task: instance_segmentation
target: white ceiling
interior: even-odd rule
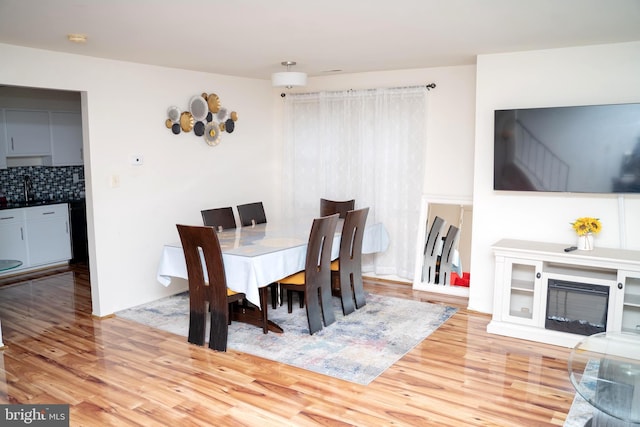
[[[133,0],[0,0],[0,43],[230,75],[269,79],[272,72],[285,70],[279,63],[286,60],[298,61],[294,71],[305,71],[312,77],[338,72],[347,73],[474,64],[476,55],[481,54],[632,41],[640,41],[640,0],[391,0]],[[85,33],[89,38],[85,45],[73,44],[66,39],[67,33]]]

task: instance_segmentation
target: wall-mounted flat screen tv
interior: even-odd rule
[[[581,106],[495,110],[494,158],[494,190],[593,193],[640,193],[640,103]]]

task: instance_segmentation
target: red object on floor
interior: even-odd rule
[[[451,274],[451,283],[455,286],[469,287],[470,283],[470,273],[466,272],[463,272],[463,277],[460,277],[457,273],[453,272]]]

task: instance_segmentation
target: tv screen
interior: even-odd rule
[[[602,105],[496,110],[494,134],[494,190],[593,193],[640,193],[640,104],[612,104]]]

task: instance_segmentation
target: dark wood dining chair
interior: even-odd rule
[[[249,226],[253,224],[253,223],[257,224],[266,223],[267,221],[266,216],[262,202],[255,202],[253,203],[238,205],[237,207],[241,225],[244,226]]]
[[[443,285],[451,285],[451,275],[453,268],[453,263],[457,242],[459,229],[452,225],[449,228],[445,237],[439,264],[438,279],[437,283]]]
[[[345,218],[347,211],[354,210],[355,206],[355,199],[344,201],[335,201],[322,198],[320,200],[320,216],[322,217],[338,213],[340,218]]]
[[[339,254],[339,258],[331,263],[332,277],[332,282],[337,284],[338,292],[341,298],[343,314],[347,315],[363,307],[366,303],[366,299],[362,279],[362,243],[367,216],[370,208],[364,208],[362,209],[348,211],[342,228]]]
[[[288,312],[292,313],[292,292],[303,292],[310,334],[313,334],[323,328],[323,322],[325,327],[336,321],[333,310],[331,288],[331,254],[334,236],[339,215],[335,214],[330,216],[313,219],[306,255],[305,270],[282,279],[278,281],[282,291],[287,291]]]
[[[432,283],[436,283],[436,277],[438,258],[440,255],[440,247],[442,235],[442,230],[445,223],[444,219],[436,216],[433,221],[426,240],[424,251],[424,255],[422,273],[422,282]]]
[[[250,226],[254,224],[258,224],[267,223],[264,207],[262,202],[255,202],[253,203],[243,204],[237,206],[240,222],[242,226]],[[276,283],[272,283],[266,287],[270,291],[272,306],[275,310],[277,307],[277,303],[280,291]]]
[[[201,213],[204,225],[214,227],[217,231],[228,229],[235,229],[237,226],[232,207],[225,207],[221,208],[217,208],[205,210],[202,210]]]
[[[227,346],[228,324],[230,319],[229,304],[242,300],[246,296],[242,293],[236,293],[227,288],[226,278],[220,245],[214,228],[206,226],[190,226],[177,224],[186,262],[189,288],[189,305],[190,309],[189,320],[188,342],[202,346],[205,341],[207,308],[210,313],[210,325],[209,348],[219,351],[226,351]],[[205,280],[202,258],[204,261],[207,273],[207,280]]]

